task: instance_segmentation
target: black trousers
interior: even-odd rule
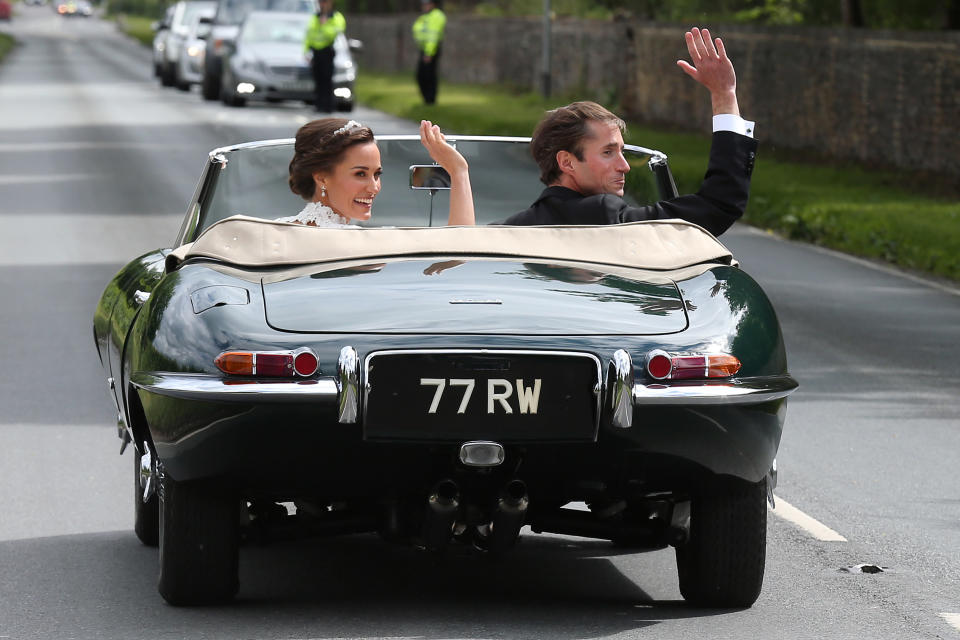
[[[438,62],[441,52],[440,46],[438,46],[436,53],[429,62],[425,61],[424,53],[421,51],[419,56],[416,77],[423,99],[426,104],[435,104],[438,85]]]
[[[333,84],[334,58],[334,49],[332,45],[322,49],[312,49],[311,69],[314,81],[314,107],[316,111],[332,112],[334,107]]]

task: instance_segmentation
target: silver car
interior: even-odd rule
[[[243,22],[233,50],[224,63],[220,93],[223,103],[233,106],[243,106],[248,99],[260,99],[269,101],[298,100],[313,101],[314,85],[310,65],[304,54],[304,38],[311,14],[267,11],[253,11]],[[341,34],[334,43],[335,50],[334,92],[339,109],[349,111],[353,105],[353,85],[356,75],[356,68],[352,58],[350,41]]]
[[[212,13],[205,13],[194,16],[188,27],[188,31],[182,42],[177,64],[176,79],[176,85],[180,90],[188,91],[192,85],[202,83],[205,56],[206,38],[210,34]]]
[[[202,15],[212,16],[216,6],[213,0],[180,0],[173,7],[162,55],[160,62],[160,78],[162,86],[179,86],[183,84],[182,79],[178,77],[179,69],[179,59],[185,39],[187,38],[190,24],[195,17]]]
[[[170,33],[170,26],[175,6],[169,6],[165,11],[164,17],[160,20],[152,23],[151,28],[154,32],[154,36],[152,45],[153,55],[153,68],[155,77],[160,78],[162,73],[162,65],[167,45],[167,39]]]

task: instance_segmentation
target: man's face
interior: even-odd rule
[[[630,166],[623,154],[624,142],[619,128],[614,124],[595,121],[591,121],[587,123],[591,134],[583,140],[582,151],[583,160],[578,160],[574,155],[570,154],[569,174],[575,189],[582,194],[587,196],[606,193],[624,196],[625,174],[630,171]]]

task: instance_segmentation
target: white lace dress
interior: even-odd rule
[[[339,228],[358,228],[358,225],[349,224],[348,219],[334,212],[331,208],[318,202],[308,202],[300,213],[295,216],[289,216],[276,219],[276,221],[283,222],[299,223],[313,226]]]

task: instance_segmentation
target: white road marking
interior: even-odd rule
[[[49,184],[53,182],[84,181],[88,181],[100,178],[107,179],[111,177],[105,174],[101,175],[95,174],[65,174],[43,175],[8,175],[0,175],[0,185],[33,184]]]
[[[119,267],[138,255],[157,248],[172,246],[183,218],[183,214],[161,213],[121,215],[99,214],[51,214],[12,215],[4,216],[0,238],[0,267],[10,266],[115,263]]]
[[[946,622],[960,632],[960,613],[949,613],[945,612],[939,614]]]
[[[190,144],[163,143],[151,140],[142,142],[128,141],[80,141],[44,142],[0,143],[0,153],[38,152],[57,151],[62,152],[84,150],[129,150],[140,149],[152,152],[159,150],[171,150],[194,151],[196,147]],[[45,175],[48,178],[60,176]]]
[[[772,510],[774,514],[806,531],[816,539],[824,541],[847,542],[846,538],[790,504],[778,496],[775,496],[776,508]]]

